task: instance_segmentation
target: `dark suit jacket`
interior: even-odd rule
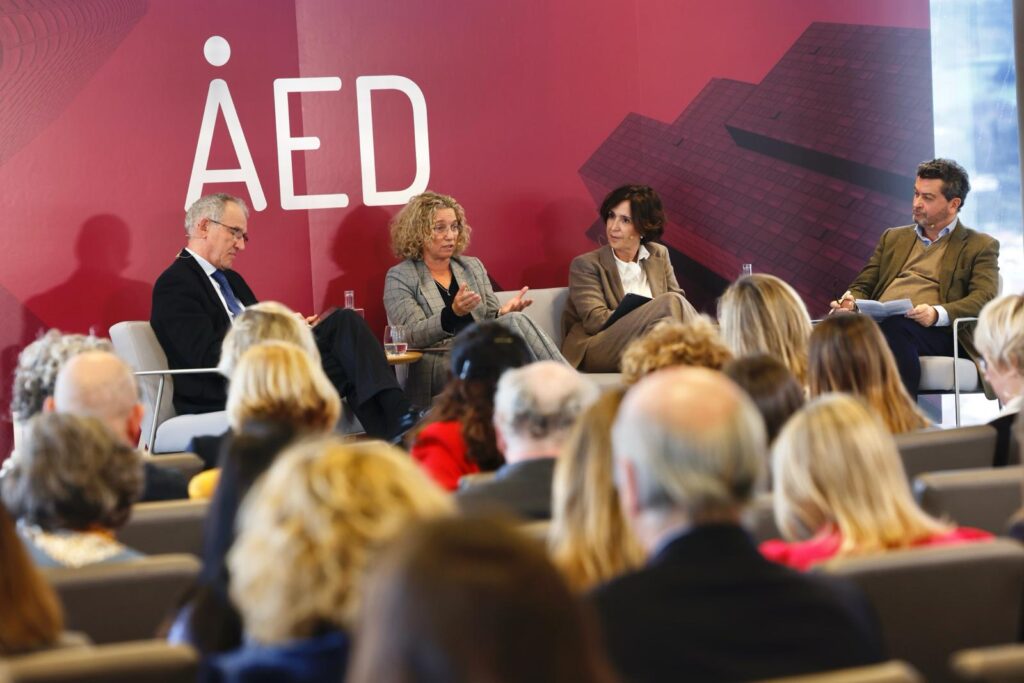
[[[551,518],[551,494],[553,477],[556,461],[556,457],[543,457],[505,465],[496,471],[493,479],[466,487],[456,494],[456,501],[460,509],[466,514],[509,513],[526,520],[546,520]]]
[[[561,323],[564,340],[561,349],[567,361],[575,367],[579,366],[585,355],[591,337],[597,334],[625,296],[611,247],[606,245],[598,249],[574,258],[570,266],[569,277],[569,298]],[[678,284],[666,246],[651,242],[644,244],[651,256],[640,262],[654,297],[670,292],[686,295]]]
[[[737,525],[704,525],[673,540],[652,559],[646,567],[597,589],[591,596],[600,616],[609,655],[624,679],[636,683],[685,680],[702,681],[748,681],[871,664],[885,659],[877,620],[865,597],[852,585],[830,577],[801,574],[763,559],[749,535]]]
[[[154,285],[152,301],[151,326],[168,359],[169,367],[173,369],[215,367],[219,361],[221,344],[231,324],[230,319],[214,287],[196,260],[183,249],[172,264],[160,276]],[[174,405],[178,413],[202,413],[224,409],[226,398],[226,379],[212,373],[205,374],[174,377]],[[255,304],[257,299],[242,277],[232,270],[226,270],[226,276],[236,296],[244,306]]]

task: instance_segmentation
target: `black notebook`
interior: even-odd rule
[[[632,293],[628,293],[624,297],[615,310],[602,326],[601,331],[603,331],[612,325],[621,318],[652,300],[651,298]]]

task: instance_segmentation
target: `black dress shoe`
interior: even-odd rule
[[[404,442],[407,435],[421,420],[429,414],[430,409],[419,410],[415,408],[410,408],[399,420],[396,431],[390,441],[394,445],[401,446],[405,446]]]

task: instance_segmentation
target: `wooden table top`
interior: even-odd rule
[[[422,359],[423,353],[418,351],[408,351],[403,354],[386,355],[387,360],[390,365],[401,365],[414,363]]]

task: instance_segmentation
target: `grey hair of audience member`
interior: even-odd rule
[[[97,418],[58,413],[46,413],[35,416],[30,422],[25,442],[11,458],[12,464],[0,483],[3,501],[12,515],[47,531],[62,530],[116,529],[127,521],[133,504],[142,493],[143,471],[140,454],[125,443]]]
[[[69,359],[58,374],[53,393],[55,411],[99,418],[116,432],[115,425],[123,430],[123,423],[138,406],[138,392],[134,376],[129,366],[114,354],[106,351],[86,351]]]
[[[735,515],[748,503],[764,470],[766,439],[764,423],[756,407],[746,393],[721,373],[703,368],[687,367],[662,370],[645,377],[627,394],[613,427],[613,449],[616,462],[630,461],[634,475],[636,503],[641,511],[657,512],[682,511],[693,522]]]
[[[214,221],[219,221],[223,215],[227,202],[233,202],[239,207],[248,220],[249,210],[245,201],[240,198],[224,193],[217,193],[200,197],[187,210],[184,221],[186,233],[191,238],[197,223],[204,218]]]
[[[67,360],[84,351],[90,350],[113,351],[112,343],[107,339],[91,335],[73,334],[62,334],[59,330],[51,329],[23,349],[19,355],[14,375],[11,410],[17,420],[27,420],[42,410],[45,399],[53,394],[58,373]]]
[[[594,383],[565,363],[554,361],[540,361],[518,368],[507,370],[498,381],[494,404],[494,425],[500,430],[506,442],[549,442],[557,446],[563,440],[581,413],[598,398],[600,391]]]

